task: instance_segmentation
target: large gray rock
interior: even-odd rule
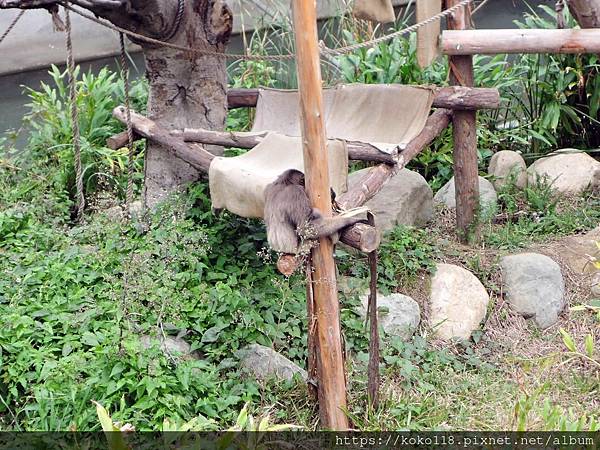
[[[494,211],[497,203],[497,194],[492,183],[482,177],[479,177],[479,191],[481,208],[484,213]],[[455,187],[455,179],[453,176],[452,179],[437,192],[434,197],[434,203],[442,204],[451,209],[456,208]]]
[[[462,267],[446,264],[438,264],[436,272],[431,281],[431,288],[430,301],[431,305],[430,324],[438,337],[445,339],[468,339],[474,331],[478,329],[486,314],[490,298],[485,288],[477,278],[470,272]]]
[[[297,373],[303,380],[307,380],[307,372],[296,364],[270,348],[257,344],[251,344],[237,352],[236,355],[240,361],[240,366],[252,374],[256,379],[264,381],[273,378],[284,380],[292,380]]]
[[[600,186],[600,163],[589,155],[573,149],[564,149],[550,156],[539,159],[532,164],[528,170],[528,181],[530,185],[536,183],[541,179],[546,179],[551,182],[554,189],[561,193],[572,194],[576,194],[580,193],[589,187],[596,188]]]
[[[502,187],[514,176],[515,185],[521,189],[527,186],[527,167],[524,159],[519,153],[512,151],[504,150],[496,153],[491,158],[488,168],[488,174],[493,177],[492,182],[493,186],[498,190]]]
[[[502,272],[502,285],[508,301],[512,308],[526,318],[533,318],[538,326],[543,329],[548,327],[557,322],[559,314],[565,308],[565,286],[560,267],[550,258],[544,255],[533,253],[524,253],[503,257],[500,261]]]
[[[419,227],[426,225],[433,218],[433,193],[426,180],[419,174],[407,169],[403,169],[384,185],[383,189],[372,199],[365,204],[376,216],[377,228],[383,232],[387,231],[398,225],[403,225]],[[369,168],[350,173],[348,180],[349,188],[357,184]]]
[[[378,322],[388,336],[396,336],[402,339],[407,340],[414,334],[420,322],[420,316],[421,312],[418,303],[410,297],[396,293],[386,296],[378,293],[377,304],[378,308]],[[359,314],[366,319],[369,293],[368,292],[361,297],[361,306],[359,310]]]

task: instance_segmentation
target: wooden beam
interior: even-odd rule
[[[258,145],[264,138],[268,132],[260,133],[230,132],[215,131],[200,129],[185,129],[182,134],[179,132],[172,132],[173,135],[180,136],[187,142],[196,142],[227,147],[246,148],[251,149]],[[377,148],[367,143],[349,141],[347,144],[349,159],[394,164],[395,160],[393,156],[381,151]]]
[[[470,238],[474,237],[472,228],[475,223],[479,202],[478,165],[476,123],[476,110],[456,111],[453,117],[453,127],[454,149],[453,155],[456,192],[456,219],[457,233],[461,242],[467,242]],[[473,64],[473,56],[451,56],[449,61],[450,71],[450,84],[466,87],[472,87],[474,83]],[[452,30],[467,30],[471,21],[470,3],[466,8],[461,9],[448,18],[448,28]],[[445,5],[449,8],[458,4],[462,0],[447,0]],[[467,33],[470,31],[459,31],[456,33]],[[514,34],[519,31],[513,30]]]
[[[379,192],[388,180],[395,175],[410,162],[413,158],[430,145],[433,140],[443,132],[448,126],[452,116],[452,112],[448,110],[439,109],[429,117],[424,128],[421,132],[414,140],[410,142],[406,148],[399,156],[399,160],[397,165],[382,164],[372,168],[355,184],[353,188],[342,194],[336,199],[337,203],[344,209],[349,209],[362,206]],[[352,232],[354,227],[351,227],[342,234],[342,241],[346,242],[344,239],[347,233]]]
[[[500,96],[498,90],[494,88],[477,88],[456,86],[436,88],[433,104],[434,108],[456,109],[460,110],[467,109],[498,109],[500,106]],[[259,94],[259,89],[230,89],[228,92],[228,104],[230,109],[245,107],[256,107]]]
[[[151,140],[161,145],[175,156],[186,162],[196,169],[208,173],[210,164],[214,156],[198,145],[190,144],[185,142],[180,138],[172,136],[169,131],[159,126],[153,121],[141,115],[131,111],[131,119],[134,131],[140,136]],[[126,109],[122,106],[118,106],[113,111],[113,116],[124,124],[127,122],[126,117]]]
[[[316,1],[292,0],[292,11],[296,48],[296,56],[300,102],[306,187],[312,206],[318,208],[325,217],[331,216],[332,212],[324,120],[320,64],[317,29]],[[331,239],[327,237],[319,239],[319,245],[311,250],[311,256],[314,269],[313,278],[313,288],[314,310],[316,322],[316,343],[318,370],[318,383],[319,405],[321,424],[324,428],[334,430],[348,430],[349,423],[345,412],[347,408],[345,373],[341,339],[340,316],[336,277],[336,270]]]
[[[442,50],[444,54],[452,56],[460,55],[493,54],[513,54],[544,53],[565,54],[600,53],[600,29],[500,29],[496,30],[452,30],[444,31],[442,35]]]

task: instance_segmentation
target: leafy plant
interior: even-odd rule
[[[111,117],[113,109],[124,102],[123,82],[116,74],[103,67],[97,75],[90,72],[79,77],[79,68],[76,68],[77,101],[81,142],[84,188],[88,193],[93,192],[101,186],[111,186],[116,189],[117,195],[123,196],[126,179],[127,153],[125,148],[113,150],[106,147],[106,139],[122,130],[124,126]],[[41,90],[24,88],[31,101],[29,105],[30,111],[23,120],[31,129],[28,146],[30,150],[25,156],[34,160],[37,165],[49,164],[59,168],[57,181],[74,197],[75,174],[72,141],[73,137],[68,86],[66,82],[66,72],[61,72],[53,65],[49,73],[52,79],[52,84],[41,83]],[[132,84],[131,92],[133,108],[141,112],[145,111],[147,89],[144,82],[137,81]],[[136,161],[136,172],[140,172],[142,161],[139,152]],[[141,144],[137,144],[139,151]]]

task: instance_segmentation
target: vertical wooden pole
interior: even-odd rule
[[[453,122],[454,154],[453,152],[456,195],[457,232],[462,242],[467,242],[470,237],[476,238],[477,233],[475,221],[479,203],[478,162],[476,124],[476,110],[471,111],[454,111]],[[449,58],[450,72],[450,84],[455,85],[472,87],[474,85],[473,62],[472,56],[453,56]],[[448,28],[452,30],[464,30],[470,28],[471,6],[469,5],[448,18]],[[446,6],[451,7],[458,4],[461,0],[446,0]]]
[[[326,144],[326,136],[323,115],[322,84],[318,44],[316,4],[316,0],[292,0],[293,19],[295,32],[298,77],[306,185],[311,204],[320,210],[324,216],[331,216],[332,212]],[[320,416],[322,427],[333,430],[348,430],[345,375],[342,351],[335,265],[333,257],[333,244],[329,238],[321,238],[316,248],[310,252],[314,267],[313,280],[313,297],[316,320],[316,342],[318,373],[318,387]]]

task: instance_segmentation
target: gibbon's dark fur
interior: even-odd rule
[[[306,241],[332,235],[344,228],[361,221],[359,217],[338,217],[324,218],[318,209],[312,208],[305,190],[305,180],[303,172],[293,169],[285,171],[273,182],[267,186],[265,193],[264,219],[267,230],[267,237],[270,247],[277,252],[292,254],[297,254],[301,243],[301,235]]]

